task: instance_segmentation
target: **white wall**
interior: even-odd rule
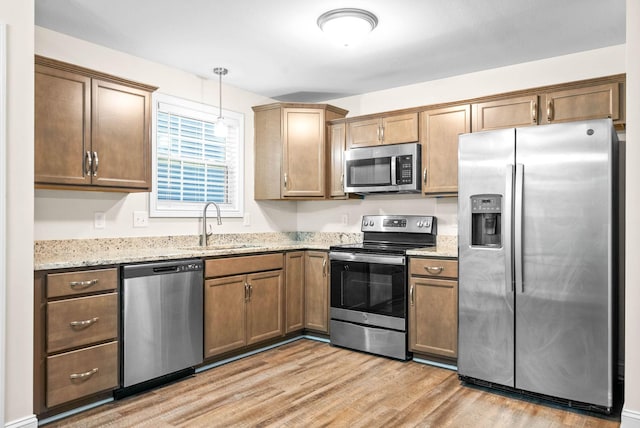
[[[1,308],[0,312],[5,318],[7,327],[4,358],[6,366],[4,392],[5,415],[3,425],[13,422],[22,423],[34,422],[32,405],[33,363],[33,161],[33,102],[34,0],[0,1],[0,20],[7,24],[7,157],[6,161],[7,199],[7,227],[5,238],[7,248],[6,261],[7,271],[0,273],[6,275],[6,308]]]
[[[622,418],[622,428],[640,428],[640,345],[637,328],[640,324],[640,267],[638,260],[640,253],[640,187],[640,144],[640,103],[638,99],[640,92],[640,37],[640,3],[636,0],[627,0],[626,5],[627,96],[626,113],[627,117],[626,178],[626,296],[625,324],[627,327],[625,345],[625,400]]]
[[[349,117],[392,110],[454,101],[547,85],[617,74],[625,72],[625,45],[617,46],[505,67],[355,96],[328,101],[329,103],[349,110]],[[457,235],[457,198],[424,198],[412,196],[367,196],[365,200],[328,202],[298,202],[298,228],[304,231],[359,231],[359,220],[363,214],[432,214],[438,217],[438,233],[444,235]],[[349,224],[344,226],[341,222],[344,213],[349,213]]]
[[[198,218],[168,219],[150,218],[149,228],[133,228],[133,211],[149,211],[148,193],[130,194],[101,192],[37,190],[35,194],[35,240],[86,238],[180,235],[198,234],[201,226]],[[35,50],[37,54],[101,71],[132,80],[158,86],[160,92],[216,106],[219,102],[218,79],[213,73],[205,78],[116,51],[40,27],[35,27]],[[214,233],[237,233],[296,230],[296,202],[256,203],[253,199],[253,143],[254,139],[252,106],[273,102],[273,100],[226,85],[223,78],[223,108],[245,114],[245,211],[250,214],[251,226],[243,226],[243,218],[225,218],[222,226],[214,225]],[[93,222],[95,212],[106,212],[106,229],[94,229]],[[212,67],[225,64],[212,64]]]

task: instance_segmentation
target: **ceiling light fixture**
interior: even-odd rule
[[[366,10],[353,8],[342,8],[328,11],[324,13],[318,18],[317,23],[318,27],[330,37],[338,42],[341,46],[350,46],[361,40],[378,25],[378,19],[374,14]]]
[[[228,69],[223,67],[217,67],[213,69],[214,74],[219,75],[219,115],[214,125],[214,135],[221,138],[226,138],[228,131],[227,126],[222,115],[222,77],[228,73]]]

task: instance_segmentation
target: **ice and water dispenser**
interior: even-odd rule
[[[492,194],[484,194],[482,195],[475,195],[471,196],[471,212],[472,216],[471,235],[471,245],[482,247],[502,247],[501,219],[502,195]]]

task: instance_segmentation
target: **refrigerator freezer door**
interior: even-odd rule
[[[523,170],[522,189],[522,230],[521,243],[522,271],[522,289],[516,286],[516,388],[562,398],[610,407],[612,403],[611,311],[612,295],[612,142],[613,134],[610,121],[602,120],[524,128],[516,130],[516,164]]]
[[[512,280],[506,278],[512,276],[512,261],[509,249],[511,245],[511,224],[512,198],[510,193],[513,175],[509,166],[515,163],[514,128],[499,131],[465,134],[459,137],[458,211],[459,257],[459,317],[458,370],[460,375],[476,378],[507,386],[514,386],[514,296]],[[496,196],[501,196],[501,245],[493,246],[472,245],[472,196],[477,201],[477,195],[490,195],[487,200],[498,200]]]

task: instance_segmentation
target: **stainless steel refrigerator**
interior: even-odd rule
[[[523,391],[566,400],[571,405],[601,408],[608,413],[613,405],[613,338],[616,277],[617,137],[611,121],[607,119],[499,130],[461,135],[459,141],[458,231],[459,235],[459,342],[458,371],[462,380]]]

